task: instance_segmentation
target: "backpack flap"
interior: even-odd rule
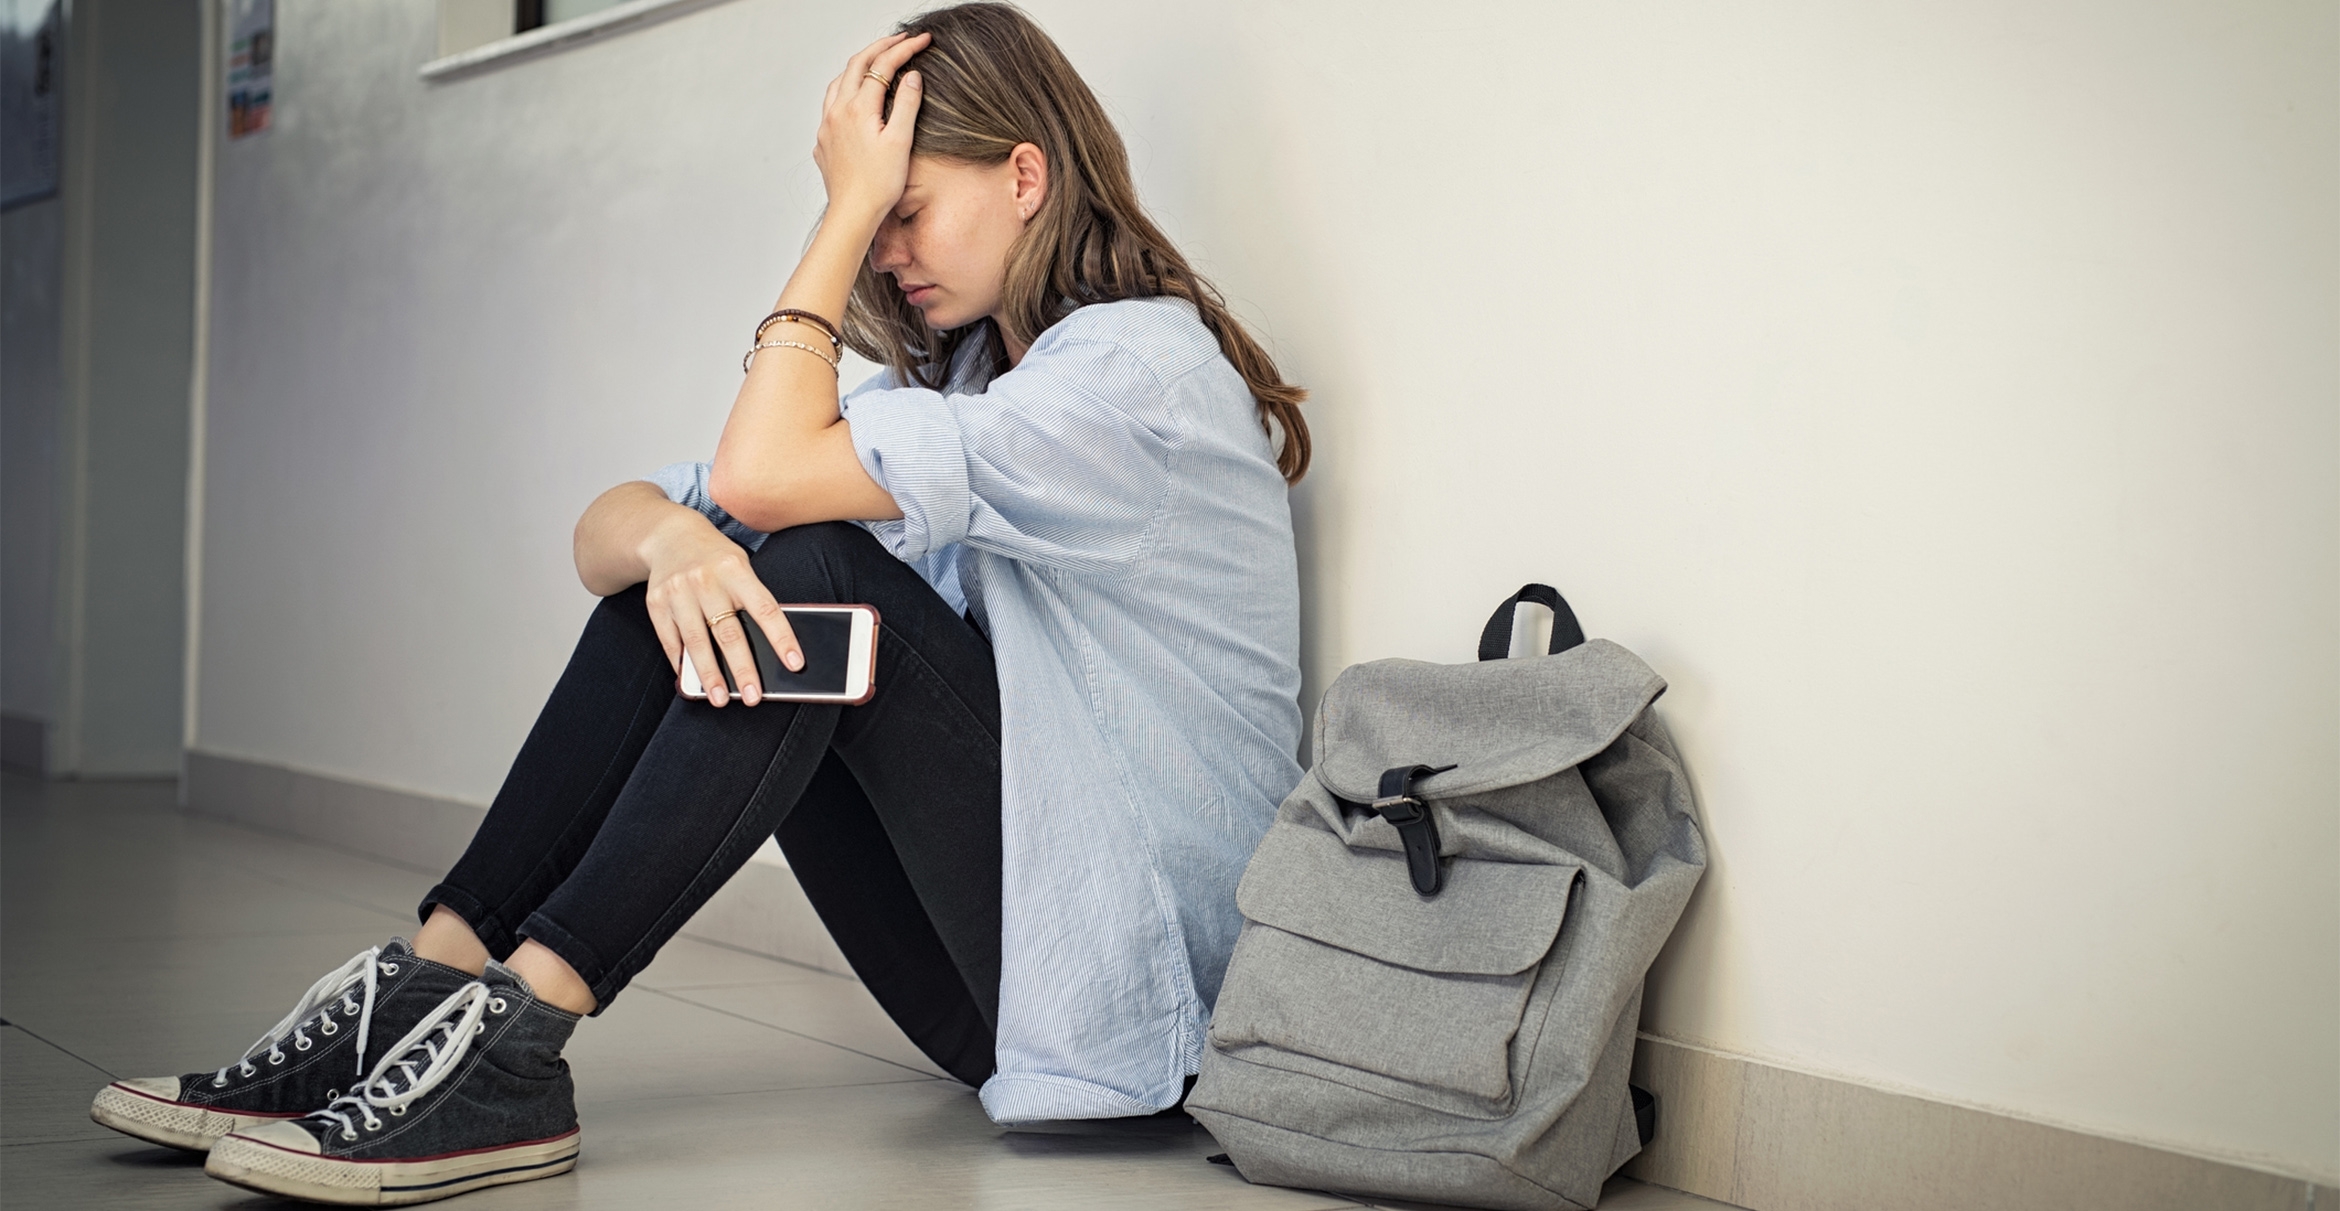
[[[1466,863],[1436,900],[1407,892],[1401,854],[1350,848],[1339,836],[1316,828],[1271,828],[1237,890],[1237,905],[1247,919],[1329,945],[1423,971],[1492,976],[1519,973],[1541,961],[1554,944],[1582,867],[1504,862]],[[1360,871],[1359,862],[1388,869]]]
[[[1426,799],[1445,799],[1541,780],[1606,750],[1663,691],[1666,683],[1632,652],[1610,641],[1594,639],[1553,655],[1448,665],[1396,658],[1351,666],[1328,688],[1319,709],[1314,743],[1315,777],[1337,797],[1363,805],[1377,800],[1385,772],[1419,764],[1454,767],[1415,779],[1410,791]]]
[[[1229,981],[1221,993],[1209,1032],[1215,1047],[1244,1049],[1255,1062],[1277,1065],[1276,1052],[1306,1056],[1344,1068],[1472,1099],[1482,1113],[1511,1097],[1510,1043],[1520,1027],[1536,973],[1553,949],[1582,876],[1580,865],[1460,862],[1440,897],[1421,897],[1408,885],[1400,852],[1350,849],[1338,836],[1314,827],[1283,825],[1270,830],[1237,892],[1238,905],[1250,923],[1237,947],[1235,963],[1276,973],[1274,980]]]

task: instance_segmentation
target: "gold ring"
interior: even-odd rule
[[[877,81],[882,87],[891,88],[891,81],[878,74],[873,70],[865,70],[865,77]]]
[[[737,609],[710,616],[706,619],[706,625],[710,630],[722,620],[735,617],[738,613]]]

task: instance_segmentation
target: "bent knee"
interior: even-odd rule
[[[872,535],[860,527],[847,522],[821,522],[792,527],[769,535],[752,557],[751,564],[768,589],[782,602],[810,602],[839,600],[838,588],[850,578],[844,574],[853,563],[875,557],[892,558]]]

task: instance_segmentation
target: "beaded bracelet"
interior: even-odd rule
[[[764,349],[784,347],[798,349],[812,354],[830,366],[833,372],[839,370],[841,363],[841,356],[834,356],[814,346],[796,341],[784,339],[754,344],[743,358],[743,374],[749,371],[756,353]]]
[[[773,324],[779,322],[795,322],[819,329],[829,340],[833,348],[841,353],[843,346],[841,335],[837,328],[826,319],[815,313],[795,308],[782,308],[768,315],[756,328],[752,341],[761,341],[766,330]]]

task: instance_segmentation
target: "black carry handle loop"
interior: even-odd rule
[[[1530,582],[1500,605],[1483,630],[1478,653],[1480,661],[1505,659],[1511,650],[1515,606],[1524,601],[1532,601],[1550,609],[1554,615],[1547,654],[1558,654],[1584,642],[1585,635],[1573,611],[1558,591],[1549,585]]]
[[[1367,807],[1396,828],[1402,841],[1413,888],[1423,897],[1436,896],[1442,888],[1446,871],[1439,861],[1440,838],[1430,807],[1411,792],[1414,780],[1454,769],[1453,765],[1438,767],[1416,765],[1408,767],[1394,767],[1384,772],[1379,785],[1379,797]]]

